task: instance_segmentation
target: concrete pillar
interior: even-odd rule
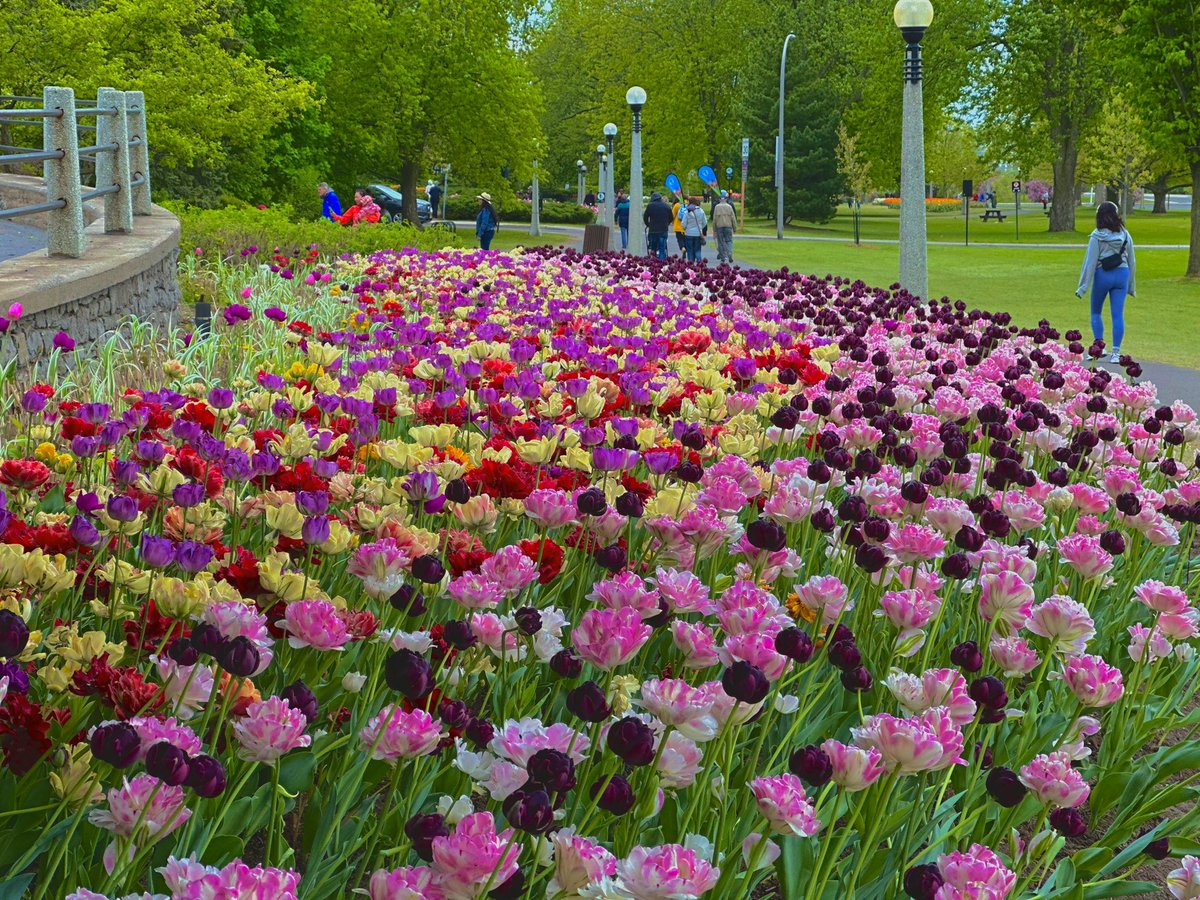
[[[44,119],[44,150],[62,150],[65,156],[60,160],[47,160],[44,164],[44,177],[48,201],[63,199],[66,204],[64,208],[49,212],[47,216],[47,251],[50,256],[82,257],[86,246],[82,208],[74,93],[72,89],[60,87],[45,87],[43,107],[48,110],[63,109],[62,117]]]
[[[131,144],[129,151],[131,176],[133,180],[143,179],[142,183],[131,187],[133,214],[137,216],[151,215],[152,208],[149,155],[146,131],[145,101],[143,91],[126,91],[125,95],[129,138],[132,143],[136,137],[136,143]]]
[[[541,234],[540,225],[540,199],[538,169],[538,163],[535,159],[533,166],[532,193],[531,225],[528,233],[532,236],[538,236]]]
[[[643,221],[643,194],[641,109],[634,109],[631,139],[630,200],[629,239],[628,253],[637,256],[646,255],[645,227]]]
[[[909,43],[903,95],[902,120],[902,141],[899,252],[899,279],[901,286],[913,294],[925,300],[928,296],[926,212],[925,205],[925,170],[923,136],[923,105],[920,60],[920,43]]]
[[[117,150],[110,152],[98,152],[96,158],[96,188],[103,188],[114,184],[119,187],[119,191],[103,196],[105,233],[131,233],[133,229],[133,209],[132,200],[128,126],[126,114],[126,98],[124,92],[109,88],[99,88],[96,106],[102,110],[111,110],[113,114],[97,116],[97,145],[116,144]]]

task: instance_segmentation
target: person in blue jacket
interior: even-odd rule
[[[343,211],[338,197],[327,183],[322,182],[318,186],[318,194],[322,201],[322,216],[327,219],[334,221],[336,216],[340,216]]]
[[[489,193],[484,192],[476,196],[481,205],[476,221],[476,234],[482,250],[490,250],[490,244],[498,228],[498,219]]]
[[[627,250],[628,246],[630,207],[630,201],[623,191],[618,191],[616,198],[615,212],[617,223],[620,229],[621,243],[622,250]]]

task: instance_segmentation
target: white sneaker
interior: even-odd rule
[[[1112,364],[1119,364],[1120,360],[1120,355],[1119,351],[1114,351],[1111,355],[1108,361]]]

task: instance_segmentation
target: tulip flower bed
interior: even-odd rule
[[[1200,769],[1195,542],[1200,506],[1195,412],[1086,365],[1078,335],[1010,327],[1007,317],[831,280],[545,250],[522,254],[399,251],[288,271],[227,268],[211,336],[136,349],[137,375],[115,363],[60,384],[33,384],[11,397],[0,482],[0,820],[0,897],[331,898],[694,898],[1094,898],[1169,891],[1177,898],[1200,896],[1196,771]]]

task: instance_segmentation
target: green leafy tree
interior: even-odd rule
[[[981,157],[981,147],[975,131],[969,123],[952,120],[928,138],[926,145],[926,162],[927,180],[935,185],[938,196],[952,197],[959,195],[962,179],[979,180],[986,171],[986,167]]]
[[[542,100],[525,62],[512,45],[510,24],[525,8],[524,0],[465,0],[452,4],[429,0],[317,0],[304,6],[305,33],[316,38],[312,53],[326,70],[322,83],[322,116],[331,130],[331,173],[343,181],[398,181],[404,197],[406,219],[416,223],[417,182],[423,166],[446,161],[457,177],[489,189],[503,184],[505,169],[515,179],[526,179],[542,141],[538,120]],[[345,49],[336,51],[327,44],[331,33]]]
[[[981,62],[976,101],[988,111],[984,131],[994,162],[1007,162],[1027,171],[1047,159],[1053,160],[1054,203],[1050,215],[1049,231],[1074,231],[1079,157],[1084,136],[1102,108],[1112,86],[1112,68],[1104,53],[1102,40],[1091,16],[1070,0],[1002,0],[994,24],[994,40],[988,56]]]
[[[1103,6],[1103,21],[1111,22],[1119,62],[1135,89],[1139,103],[1155,114],[1174,149],[1183,155],[1191,176],[1192,201],[1189,250],[1186,272],[1189,276],[1200,277],[1200,203],[1196,202],[1200,195],[1200,12],[1194,0],[1116,0]]]
[[[46,83],[73,87],[82,98],[105,86],[144,90],[149,113],[147,125],[156,190],[216,204],[228,191],[250,194],[271,164],[265,138],[278,123],[307,106],[311,98],[310,86],[271,67],[244,51],[222,4],[213,0],[110,0],[69,8],[53,0],[11,0],[0,22],[0,93],[38,94]]]

